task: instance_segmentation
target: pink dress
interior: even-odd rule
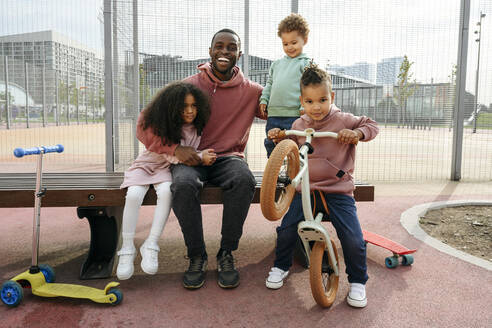
[[[160,154],[146,150],[138,156],[130,167],[124,172],[124,180],[120,188],[125,188],[130,186],[155,184],[172,181],[172,178],[170,170],[170,165],[179,163],[179,160],[174,156],[163,153],[164,154]],[[197,135],[196,127],[192,124],[184,124],[182,130],[182,137],[180,144],[184,146],[190,146],[196,149],[200,142],[201,137]]]

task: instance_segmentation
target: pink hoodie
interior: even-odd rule
[[[205,63],[198,66],[200,72],[183,80],[183,81],[196,85],[209,96],[211,115],[209,121],[203,131],[201,141],[198,149],[202,150],[210,148],[214,150],[218,157],[229,155],[235,155],[244,157],[244,150],[249,137],[250,129],[255,116],[264,119],[259,110],[259,99],[263,89],[260,85],[245,78],[238,66],[233,67],[233,77],[228,81],[220,81],[212,72],[211,63]]]
[[[317,138],[313,138],[311,143],[315,151],[308,156],[309,160],[309,166],[310,186],[312,190],[320,190],[327,193],[335,193],[353,196],[353,192],[355,188],[353,177],[356,146],[341,144],[335,139],[330,137],[322,137]],[[331,105],[330,112],[326,117],[319,121],[315,121],[305,114],[295,121],[292,126],[292,130],[299,130],[303,131],[307,128],[312,128],[318,131],[325,131],[338,132],[345,128],[350,130],[359,129],[364,135],[363,142],[369,141],[375,138],[379,131],[377,124],[375,121],[365,116],[355,116],[350,113],[344,113],[334,105]],[[291,136],[298,145],[302,145],[305,141],[304,137]],[[297,190],[300,191],[300,185]]]

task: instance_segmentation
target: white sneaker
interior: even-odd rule
[[[266,280],[266,287],[270,289],[278,289],[282,287],[283,285],[283,280],[288,276],[289,272],[290,271],[285,271],[277,267],[274,267],[270,270],[268,278]]]
[[[355,307],[362,308],[366,306],[367,305],[367,301],[365,289],[365,285],[364,284],[356,283],[350,283],[350,288],[349,292],[347,296],[347,301],[350,306]]]
[[[120,250],[117,254],[119,255],[119,260],[117,268],[117,276],[119,280],[124,280],[128,279],[133,275],[134,269],[134,261],[136,254],[135,248],[125,248]]]
[[[142,256],[141,267],[144,272],[151,275],[155,274],[158,270],[158,253],[160,250],[159,246],[155,243],[151,243],[146,241],[140,248],[140,252]]]

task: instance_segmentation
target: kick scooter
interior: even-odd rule
[[[339,271],[338,254],[334,243],[327,230],[321,223],[324,214],[328,215],[328,209],[314,213],[318,206],[312,210],[311,203],[311,194],[309,181],[308,160],[308,155],[314,151],[311,142],[314,137],[328,137],[337,138],[339,134],[331,132],[317,132],[313,129],[309,128],[303,131],[291,130],[282,131],[286,136],[293,135],[305,137],[305,142],[299,149],[295,142],[289,139],[283,140],[277,144],[268,161],[264,173],[260,195],[260,202],[263,215],[269,220],[279,220],[286,213],[292,200],[297,186],[301,183],[302,206],[305,220],[298,223],[298,233],[303,243],[310,266],[310,285],[313,296],[318,305],[322,307],[330,307],[335,300],[338,289]],[[281,186],[280,191],[277,191],[277,186]],[[328,260],[323,263],[323,257]],[[310,243],[314,245],[311,250]]]
[[[0,292],[0,299],[6,306],[13,307],[19,305],[23,298],[23,288],[31,288],[34,295],[45,297],[56,297],[60,296],[74,298],[89,299],[98,303],[109,303],[115,305],[120,303],[123,299],[123,295],[120,289],[116,287],[120,284],[117,282],[111,282],[107,284],[103,290],[85,286],[55,283],[55,273],[52,267],[44,264],[38,265],[40,221],[41,198],[46,194],[46,188],[42,188],[42,159],[44,154],[52,152],[63,152],[64,148],[61,144],[46,147],[45,146],[30,148],[29,149],[17,148],[13,151],[16,157],[21,157],[34,154],[39,155],[37,163],[36,182],[36,189],[34,193],[35,201],[33,223],[32,260],[32,265],[28,270],[3,283]]]

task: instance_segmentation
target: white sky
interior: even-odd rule
[[[407,55],[413,63],[414,76],[420,82],[446,82],[457,57],[460,0],[356,0],[306,1],[299,0],[299,12],[309,21],[311,32],[305,52],[319,63],[350,65],[356,62],[367,62],[376,63],[384,58]],[[179,55],[186,59],[207,57],[210,40],[214,32],[225,27],[233,28],[244,39],[244,6],[242,0],[168,0],[139,0],[139,38],[141,51],[145,53]],[[95,49],[103,48],[101,16],[102,0],[0,0],[0,35],[4,35],[53,29]],[[279,39],[276,34],[277,23],[290,12],[291,0],[250,0],[250,54],[275,60],[283,55]],[[492,103],[492,63],[490,57],[492,50],[492,0],[472,0],[468,60],[467,90],[474,92],[477,57],[477,46],[473,32],[481,9],[487,16],[483,19],[481,50],[479,92],[479,101],[486,104]],[[120,5],[129,9],[128,13],[121,12],[121,18],[130,23],[119,31],[121,36],[131,37],[131,0],[119,0]]]

